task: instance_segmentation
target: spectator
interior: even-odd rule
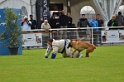
[[[118,12],[118,15],[116,17],[116,21],[118,22],[118,26],[124,26],[124,18],[121,12]]]
[[[100,18],[100,14],[97,14],[96,17],[96,19],[98,23],[98,27],[104,27],[104,21]],[[101,32],[102,28],[98,28],[99,32],[99,42],[101,45]]]
[[[31,29],[37,29],[37,24],[36,20],[33,19],[33,15],[30,15],[30,20],[29,20],[31,23]]]
[[[80,27],[85,27],[89,26],[90,28],[90,25],[87,19],[86,17],[85,19],[85,14],[82,14],[82,18],[79,19],[77,26]]]
[[[118,26],[118,21],[116,21],[116,17],[117,16],[113,15],[111,21],[110,19],[107,25],[110,26]],[[111,30],[115,30],[119,28],[117,28],[113,27],[115,28],[108,28]]]
[[[24,20],[21,24],[22,28],[22,31],[27,31],[31,30],[31,26],[30,28],[31,23],[28,21],[28,17],[26,16],[25,15]]]
[[[96,19],[96,15],[93,15],[91,21],[90,19],[90,24],[93,28],[93,38],[92,36],[93,40],[93,44],[96,45],[97,45],[98,37],[98,23]]]
[[[41,25],[41,29],[45,30],[44,31],[44,33],[42,35],[42,46],[45,48],[47,48],[47,41],[49,38],[49,29],[51,29],[51,27],[49,23],[48,24],[48,20],[44,20],[44,21]]]
[[[93,28],[93,30],[96,30],[94,31],[98,30],[98,23],[96,19],[96,16],[94,15],[91,17],[94,18],[90,20],[90,26],[94,27]]]
[[[21,25],[22,31],[30,31],[31,29],[30,24],[31,26],[31,22],[28,21],[28,17],[26,16],[25,15],[24,19],[21,20]],[[27,46],[27,49],[30,49],[30,46]]]
[[[68,28],[72,28],[72,20],[71,13],[68,12],[67,15],[67,22],[68,24],[67,23]]]
[[[104,21],[101,19],[100,14],[97,14],[96,17],[96,19],[98,23],[98,27],[105,27],[104,26]],[[98,30],[102,30],[103,29],[99,28]]]
[[[81,28],[84,27],[87,29],[79,30],[81,29],[77,30],[79,31],[79,35],[81,38],[83,34],[83,37],[85,35],[86,37],[86,33],[87,31],[89,35],[90,30],[89,32],[86,27],[89,26],[90,27],[89,21],[88,21],[86,17],[85,19],[85,14],[82,14],[82,18],[80,18],[77,24],[77,25],[80,29],[81,26]]]
[[[59,16],[57,15],[58,14],[53,12],[53,14],[51,18],[50,19],[50,24],[52,29],[60,28],[59,21]],[[59,35],[58,36],[58,31],[57,30],[53,30],[52,33],[53,36],[51,36],[55,39],[58,39]]]
[[[22,22],[24,22],[24,18],[22,18],[20,19],[21,25],[22,27]]]
[[[60,22],[60,27],[63,28],[67,28],[68,21],[67,20],[67,16],[65,14],[64,10],[61,11]],[[66,39],[67,37],[67,30],[63,30],[65,31],[60,31],[60,39]]]
[[[62,28],[66,28],[68,23],[67,20],[68,17],[66,16],[64,10],[61,11],[60,21],[60,25]]]
[[[53,13],[52,17],[50,19],[50,24],[52,29],[57,28],[59,28],[59,15],[58,17],[56,13]]]
[[[72,22],[73,21],[71,16],[71,13],[69,12],[67,13],[67,28],[73,28],[74,26],[72,26]],[[71,35],[73,35],[74,34],[74,31],[72,29],[67,29],[69,31],[67,32],[68,37],[67,37],[68,39],[72,39]],[[74,38],[74,37],[73,37]]]

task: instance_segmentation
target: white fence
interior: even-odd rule
[[[29,31],[23,31],[22,37],[24,38],[22,38],[23,42],[23,46],[22,44],[23,48],[25,46],[38,46],[43,47],[47,45],[47,41],[49,38],[60,39],[82,39],[83,41],[87,41],[93,44],[97,45],[113,43],[113,44],[116,43],[124,43],[124,31],[123,29],[124,27],[109,27],[111,28],[122,28],[122,29],[106,30],[99,30],[97,31],[93,30],[93,27],[89,27],[85,28],[84,27],[82,28],[64,28],[54,29],[50,29],[50,31],[49,32],[45,32],[45,31],[41,29],[37,29]],[[104,29],[109,28],[107,27],[100,27],[98,28]]]

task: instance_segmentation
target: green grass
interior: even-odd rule
[[[101,47],[97,47],[97,49],[92,53],[91,53],[89,58],[61,58],[63,57],[59,54],[57,54],[56,59],[49,59],[51,58],[46,59],[42,58],[44,57],[45,49],[27,50],[23,50],[23,55],[14,55],[4,56],[0,56],[0,82],[123,82],[124,80],[124,46],[103,46]],[[85,57],[85,51],[81,52]]]

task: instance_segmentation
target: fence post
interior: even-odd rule
[[[91,27],[91,31],[92,39],[92,45],[94,40],[93,33],[93,27]]]

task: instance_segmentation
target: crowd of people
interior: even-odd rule
[[[49,29],[64,28],[74,28],[73,24],[73,20],[71,16],[71,13],[68,12],[67,15],[65,13],[63,9],[61,12],[62,13],[56,13],[54,12],[50,18],[50,20],[44,20],[44,21],[41,25],[41,29],[43,29],[46,31],[44,32],[48,32]],[[85,17],[85,13],[84,15],[83,13],[81,19],[80,17],[77,23],[77,26],[75,27],[81,28],[86,27],[84,28],[89,27],[93,27],[93,31],[94,33],[93,37],[95,38],[94,41],[93,41],[96,46],[97,43],[97,39],[95,39],[99,36],[96,35],[98,35],[100,36],[101,34],[101,30],[104,28],[98,28],[100,27],[104,27],[104,20],[102,20],[100,14],[94,15],[93,15],[91,20],[89,20]],[[111,30],[122,29],[124,28],[113,27],[114,26],[124,26],[124,17],[121,12],[118,12],[118,15],[113,15],[111,19],[108,21],[107,26],[111,27],[112,26],[112,28],[108,28]],[[29,21],[27,16],[23,19],[21,24],[23,32],[24,31],[29,31],[27,30],[37,29],[37,24],[36,20],[33,19],[33,15],[30,15],[30,19]],[[79,35],[83,35],[83,33],[85,33],[86,35],[87,30],[82,30],[86,32],[83,32],[82,32],[80,28],[79,31],[80,29],[79,34]],[[44,39],[48,39],[49,38],[49,34],[44,34],[43,36],[46,38]],[[65,30],[64,33],[66,35],[67,35]],[[66,36],[63,38],[67,38]],[[100,38],[99,41],[101,41]],[[46,46],[46,45],[47,44],[43,45]],[[62,36],[64,36],[63,34]]]
[[[72,18],[70,13],[66,13],[68,14],[66,16],[64,10],[62,10],[61,13],[55,13],[55,11],[52,15],[49,20],[47,20],[50,25],[52,29],[57,28],[62,28],[60,27],[64,28],[68,27],[72,28]],[[21,22],[22,30],[26,31],[29,30],[38,29],[37,25],[38,27],[36,20],[33,19],[33,15],[30,15],[30,17],[29,21],[27,16],[23,16],[25,17],[21,19]],[[42,22],[41,25],[42,27],[42,24],[45,22]]]

